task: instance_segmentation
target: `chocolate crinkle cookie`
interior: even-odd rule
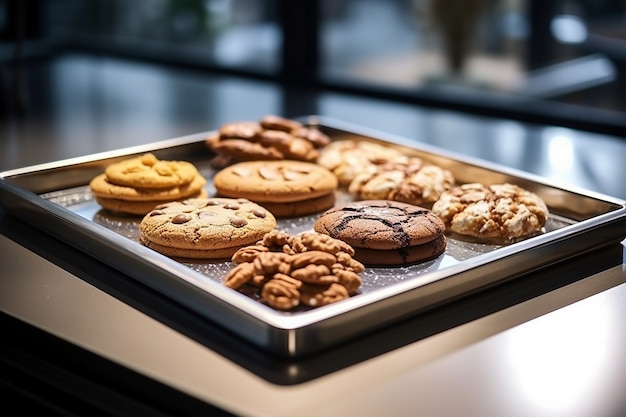
[[[364,265],[352,258],[354,251],[350,245],[326,235],[313,232],[306,232],[293,236],[275,229],[267,233],[256,244],[241,248],[231,257],[236,266],[228,272],[224,282],[227,287],[234,289],[241,289],[245,286],[255,286],[262,301],[275,309],[285,311],[301,307],[317,307],[340,301],[358,293],[362,280],[359,274],[364,271]]]

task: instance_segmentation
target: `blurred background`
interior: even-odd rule
[[[272,112],[291,117],[315,113],[333,116],[547,176],[562,178],[598,190],[626,197],[626,188],[613,179],[624,174],[624,148],[616,143],[626,138],[626,0],[132,0],[0,0],[0,146],[0,168],[4,169],[154,141],[214,129],[226,121],[255,119]]]
[[[270,78],[283,76],[300,84],[350,87],[364,94],[396,94],[407,100],[454,101],[488,110],[506,100],[527,117],[535,103],[524,109],[529,100],[551,103],[538,109],[569,104],[585,108],[584,116],[591,124],[616,118],[623,120],[626,109],[626,0],[337,0],[301,1],[289,7],[278,0],[2,0],[0,6],[1,60],[5,63],[75,50],[100,51],[182,65],[218,69]],[[570,112],[581,112],[579,108],[563,107]]]

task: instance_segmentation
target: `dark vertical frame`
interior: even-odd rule
[[[314,86],[318,84],[318,79],[320,56],[319,28],[320,22],[320,4],[318,0],[307,0],[301,1],[279,0],[277,4],[279,24],[282,30],[281,63],[281,69],[279,73],[279,80],[283,83],[290,86]]]

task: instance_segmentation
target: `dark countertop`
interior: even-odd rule
[[[626,382],[626,260],[624,245],[616,244],[549,267],[520,280],[424,314],[312,359],[289,362],[269,358],[210,328],[188,312],[174,309],[157,296],[130,284],[123,273],[111,269],[0,211],[1,306],[7,335],[2,342],[4,381],[19,398],[31,398],[28,391],[48,402],[60,401],[84,415],[99,409],[121,414],[216,414],[206,403],[237,416],[425,415],[436,416],[616,416],[626,414],[626,402],[622,392]],[[30,103],[24,118],[4,121],[0,146],[0,171],[157,141],[218,128],[219,124],[235,120],[255,120],[268,113],[292,117],[311,114],[328,116],[528,172],[586,190],[626,199],[626,139],[548,126],[536,126],[331,93],[284,93],[270,83],[164,69],[111,59],[70,56],[51,63],[41,63],[28,70]],[[308,372],[313,375],[299,384],[276,384],[277,374]]]

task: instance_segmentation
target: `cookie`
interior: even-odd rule
[[[186,161],[159,160],[152,153],[147,153],[140,156],[133,157],[108,165],[103,173],[96,176],[89,182],[89,188],[97,203],[107,210],[136,215],[145,215],[155,206],[166,202],[195,197],[206,197],[208,193],[205,189],[206,181],[194,165]]]
[[[542,231],[549,215],[549,211],[544,201],[537,195],[516,185],[507,183],[488,185],[477,183],[471,183],[456,186],[442,194],[438,201],[434,203],[432,209],[434,213],[442,219],[448,230],[459,234],[496,242],[505,242],[534,235]]]
[[[314,230],[345,242],[355,249],[355,259],[366,265],[373,266],[382,264],[391,265],[399,265],[423,261],[441,255],[446,248],[445,226],[442,220],[428,209],[410,204],[389,200],[365,200],[350,203],[332,208],[323,213],[314,224]]]
[[[169,199],[165,200],[131,201],[120,199],[99,197],[95,197],[97,203],[104,208],[116,212],[138,215],[144,215],[152,210],[155,206],[167,203],[173,201],[178,201]],[[201,189],[199,192],[182,198],[182,199],[195,198],[205,198],[209,196],[205,189]]]
[[[313,232],[306,232],[293,236],[275,229],[269,232],[256,244],[242,248],[235,253],[231,259],[236,266],[227,273],[223,284],[232,289],[242,290],[247,286],[256,288],[262,302],[278,310],[291,310],[297,307],[318,307],[340,301],[358,293],[362,280],[359,274],[365,270],[364,265],[353,258],[354,250],[346,243],[326,235]]]
[[[106,166],[105,173],[110,182],[118,185],[122,185],[139,188],[167,188],[174,187],[190,183],[198,173],[194,165],[186,161],[158,160],[153,154],[149,153],[137,157],[128,159]]]
[[[427,261],[439,257],[445,250],[447,243],[447,237],[443,234],[431,241],[421,245],[407,247],[387,250],[381,250],[362,248],[355,248],[355,259],[363,259],[369,267],[378,267],[404,265],[408,265]]]
[[[272,213],[276,216],[280,217],[309,214],[323,211],[334,204],[335,194],[338,183],[336,178],[330,171],[316,164],[302,161],[282,160],[280,161],[254,161],[240,162],[222,169],[216,173],[213,179],[213,183],[218,195],[233,198],[246,198],[273,209]]]
[[[393,200],[421,206],[429,207],[438,200],[442,192],[450,189],[455,183],[454,175],[450,170],[428,163],[417,157],[404,157],[394,159],[386,163],[378,164],[373,168],[357,175],[349,184],[348,191],[357,198],[366,200],[375,199]]]
[[[332,142],[321,150],[316,163],[328,169],[336,175],[341,186],[347,186],[358,175],[367,171],[374,169],[376,165],[387,162],[402,156],[399,150],[378,143],[358,140],[345,139]]]
[[[254,243],[276,227],[276,219],[270,212],[257,204],[245,199],[215,198],[198,198],[168,203],[155,207],[140,221],[140,240],[144,245],[169,256],[203,259],[218,259],[229,258],[241,247]]]
[[[112,182],[105,173],[94,177],[90,182],[89,186],[91,191],[94,196],[104,198],[111,198],[129,201],[144,202],[172,200],[176,200],[199,193],[206,184],[206,179],[199,174],[194,177],[190,183],[166,188],[161,187],[155,188],[141,188],[125,185],[119,185]]]
[[[206,138],[205,144],[220,156],[219,160],[220,164],[244,161],[269,160],[280,160],[287,159],[314,162],[319,155],[319,149],[330,143],[330,138],[319,130],[312,127],[308,127],[297,121],[273,115],[268,115],[261,118],[259,122],[244,121],[227,123],[221,126],[217,131]]]
[[[268,202],[261,202],[260,204],[274,214],[275,217],[280,218],[299,217],[322,212],[334,206],[336,199],[335,192],[330,193],[319,197],[306,200],[290,202],[280,202],[276,203]]]

